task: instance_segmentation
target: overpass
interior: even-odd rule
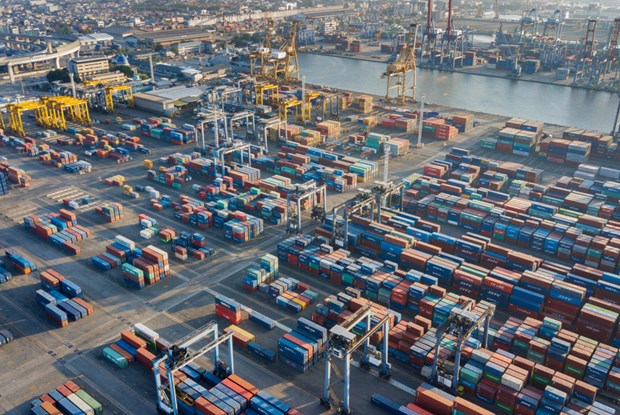
[[[79,50],[81,45],[79,40],[74,40],[72,42],[60,45],[56,47],[52,47],[50,42],[47,44],[47,48],[43,51],[17,55],[16,56],[0,57],[0,66],[6,66],[11,83],[15,82],[15,77],[14,68],[17,66],[34,64],[39,62],[52,61],[56,69],[60,69],[60,58],[65,56],[74,57]]]

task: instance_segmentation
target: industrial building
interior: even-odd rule
[[[134,107],[159,114],[170,114],[199,100],[204,91],[201,87],[191,87],[180,86],[169,88],[156,90],[134,94]]]
[[[104,56],[98,56],[94,57],[72,58],[67,63],[67,67],[70,73],[76,75],[82,79],[84,79],[89,76],[108,72],[110,68],[108,59]]]
[[[203,50],[203,43],[198,41],[195,41],[191,42],[186,42],[180,43],[176,45],[178,55],[186,55],[194,53],[201,53]]]
[[[100,45],[105,46],[109,45],[114,41],[114,37],[108,34],[104,33],[94,33],[86,35],[80,36],[79,35],[78,39],[83,46],[93,46]]]
[[[164,31],[142,32],[137,31],[126,37],[125,40],[129,45],[135,46],[139,43],[148,44],[159,44],[164,47],[168,47],[181,42],[190,42],[208,40],[212,39],[213,35],[200,28],[192,28],[190,29],[168,30]]]

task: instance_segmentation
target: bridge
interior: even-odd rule
[[[51,40],[36,36],[22,35],[14,35],[17,37],[4,39],[6,44],[12,43],[23,46],[29,43],[40,46],[42,42],[46,42],[46,47],[39,51],[30,53],[25,53],[13,56],[0,57],[0,66],[6,66],[12,84],[15,80],[15,67],[30,65],[41,62],[53,62],[55,68],[60,70],[60,58],[68,56],[72,58],[77,54],[80,48],[81,44],[79,40],[75,40],[56,46],[52,46]],[[30,42],[27,40],[33,40]]]

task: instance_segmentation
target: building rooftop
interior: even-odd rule
[[[155,43],[164,41],[189,40],[199,37],[209,36],[210,33],[200,28],[189,28],[187,29],[172,30],[152,31],[139,31],[133,33],[132,36],[141,41],[151,41]]]
[[[175,101],[180,100],[186,100],[189,98],[194,98],[199,97],[203,94],[204,90],[199,87],[191,87],[179,86],[170,88],[155,90],[147,92],[141,93],[149,99],[162,101],[167,100],[171,100]]]
[[[70,60],[77,64],[80,63],[94,62],[98,61],[107,60],[109,59],[104,55],[100,56],[82,57],[73,58]]]

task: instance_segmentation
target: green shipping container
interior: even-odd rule
[[[103,411],[103,406],[89,394],[85,391],[84,390],[80,390],[74,393],[81,399],[89,406],[93,409],[96,415],[100,415]]]

